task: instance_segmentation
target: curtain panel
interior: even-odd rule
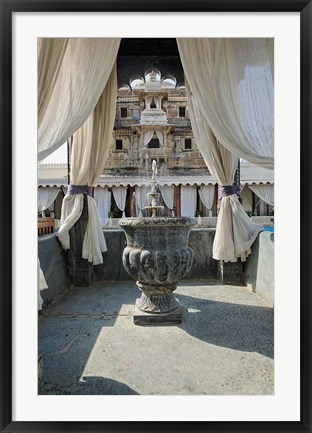
[[[94,199],[96,203],[98,210],[100,218],[101,224],[103,226],[107,225],[109,221],[109,214],[111,206],[111,191],[109,191],[108,187],[97,187],[95,188],[94,189]]]
[[[163,147],[164,143],[164,139],[163,132],[158,129],[155,130],[156,134],[156,135],[160,143],[160,146]]]
[[[37,309],[39,312],[42,308],[43,304],[43,299],[41,295],[41,290],[44,290],[48,288],[42,269],[41,269],[39,257],[38,256],[37,263],[37,278],[38,283],[37,290]]]
[[[217,179],[219,186],[232,186],[234,179],[234,175],[239,157],[265,168],[274,169],[274,122],[272,64],[272,58],[268,50],[267,39],[251,38],[212,39],[202,38],[178,38],[177,42],[186,79],[190,117],[195,138],[198,146],[212,175]],[[221,199],[213,250],[213,257],[218,260],[235,261],[240,258],[243,262],[251,251],[250,247],[262,228],[251,221],[243,209],[236,194],[229,194]]]
[[[68,38],[38,38],[38,124],[41,124],[46,112],[49,102],[57,81],[69,40]]]
[[[160,187],[160,191],[165,204],[169,210],[173,213],[174,201],[174,185],[161,185]]]
[[[190,185],[184,186],[182,184],[181,189],[181,216],[188,217],[194,217],[196,212],[197,198],[197,189],[195,185],[193,186],[188,186]]]
[[[144,147],[146,147],[152,139],[155,132],[160,143],[160,147],[164,145],[164,138],[163,133],[161,130],[157,129],[155,130],[148,130],[144,133],[143,144],[144,142]]]
[[[42,212],[50,207],[54,202],[60,191],[60,189],[56,187],[40,187],[38,189],[37,204],[38,212]]]
[[[152,139],[154,134],[154,130],[147,130],[146,132],[145,130],[143,141],[144,146],[145,148]]]
[[[117,54],[121,38],[71,38],[59,40],[40,39],[38,45],[38,107],[39,111],[38,124],[38,160],[40,161],[48,156],[64,143],[76,131],[83,125],[94,109],[101,95],[111,73]]]
[[[217,140],[228,150],[246,160],[263,167],[273,169],[274,165],[274,109],[273,104],[274,96],[270,57],[267,40],[262,38],[177,38],[178,46],[184,72],[192,94],[201,112]]]
[[[122,218],[126,217],[125,216],[125,209],[127,192],[127,188],[123,186],[118,186],[120,187],[113,186],[112,188],[112,192],[117,206],[122,212]]]
[[[270,184],[261,184],[257,185],[249,185],[249,188],[262,200],[269,205],[274,207],[274,185]]]
[[[75,132],[73,138],[71,172],[71,185],[80,186],[84,185],[93,186],[95,185],[104,167],[108,154],[111,141],[113,127],[115,116],[115,108],[117,93],[117,82],[116,63],[112,69],[111,73],[103,92],[94,110],[87,120],[79,130]],[[107,250],[99,214],[95,200],[90,196],[87,197],[88,207],[88,220],[87,227],[83,243],[82,257],[96,265],[103,262],[102,252]],[[83,200],[84,194],[76,194],[72,195],[67,192],[64,198],[62,208],[61,224],[58,234],[59,239],[64,249],[69,249],[70,244],[69,237],[69,231],[78,220],[81,215],[83,207]]]
[[[262,227],[251,220],[244,210],[235,193],[221,199],[219,212],[213,246],[213,258],[227,262],[229,261],[236,262],[238,257],[244,262],[251,251],[250,247],[256,238]],[[206,121],[189,90],[188,86],[186,86],[189,110],[194,136],[198,147],[212,176],[217,180],[219,186],[228,185],[232,185],[234,180],[234,176],[238,163],[238,159],[235,155],[220,144],[214,136]]]
[[[213,185],[201,185],[199,191],[199,196],[204,206],[208,209],[209,213],[209,217],[212,217],[212,208],[214,200],[215,186]]]
[[[139,217],[143,217],[142,211],[145,207],[149,205],[149,196],[146,194],[150,191],[150,187],[147,185],[143,185],[139,186],[135,186],[135,201],[136,213]]]

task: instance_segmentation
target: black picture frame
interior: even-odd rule
[[[168,432],[174,430],[184,432],[207,431],[214,432],[263,432],[285,432],[289,431],[312,432],[311,414],[311,326],[310,311],[312,306],[310,293],[311,281],[311,231],[310,227],[311,211],[311,123],[311,35],[312,9],[311,0],[202,0],[172,0],[149,2],[142,0],[127,1],[123,0],[63,1],[25,0],[0,0],[1,58],[1,111],[0,182],[0,297],[1,319],[0,340],[1,348],[0,371],[0,424],[1,432],[128,432]],[[300,12],[301,53],[301,130],[300,167],[301,177],[300,192],[301,206],[300,229],[300,252],[301,256],[300,269],[301,292],[300,296],[301,314],[300,318],[301,334],[300,340],[301,348],[301,393],[300,397],[301,417],[299,422],[172,422],[18,422],[12,421],[12,319],[12,240],[13,230],[11,217],[12,207],[12,192],[11,188],[12,170],[12,18],[13,12],[96,12],[99,11],[130,12],[207,12]]]

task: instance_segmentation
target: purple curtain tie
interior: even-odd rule
[[[220,200],[224,197],[225,197],[236,194],[239,195],[240,191],[240,186],[235,184],[232,185],[222,186],[218,188],[218,199]]]
[[[93,187],[92,187],[85,185],[69,185],[68,188],[68,193],[69,195],[82,194],[86,194],[92,197],[93,195]]]

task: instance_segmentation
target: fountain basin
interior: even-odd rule
[[[125,231],[127,245],[123,252],[123,264],[127,272],[137,281],[137,285],[142,292],[141,298],[137,299],[135,308],[134,323],[143,325],[154,324],[164,324],[181,323],[182,317],[181,306],[171,293],[177,288],[177,282],[187,274],[191,267],[193,256],[193,250],[187,246],[190,231],[197,219],[184,217],[179,218],[159,217],[143,218],[138,217],[121,219],[118,224]]]

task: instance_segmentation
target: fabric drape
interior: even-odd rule
[[[249,188],[262,200],[269,205],[274,207],[274,185],[270,184],[261,184],[257,185],[249,185]]]
[[[243,262],[251,252],[250,247],[256,238],[262,227],[252,221],[247,215],[238,199],[238,195],[235,194],[222,198],[217,223],[215,236],[213,246],[213,258],[225,261],[236,261],[239,257]],[[235,155],[220,144],[214,136],[206,121],[189,90],[186,82],[186,87],[190,118],[195,139],[198,147],[212,176],[216,179],[219,185],[233,185],[234,175],[237,167],[238,159]]]
[[[212,217],[212,208],[214,200],[214,198],[215,186],[210,184],[211,185],[201,185],[199,191],[199,195],[202,202],[204,206],[208,209],[209,213],[209,217]]]
[[[145,98],[146,105],[146,109],[150,109],[152,107],[150,107],[153,101],[153,96],[148,96],[150,97]]]
[[[73,140],[71,162],[71,184],[76,186],[83,185],[94,186],[103,169],[108,155],[112,134],[115,116],[115,108],[117,93],[117,81],[116,64],[115,64],[101,96],[93,112],[79,130],[74,133]],[[89,196],[87,197],[88,207],[88,220],[87,227],[83,243],[82,257],[96,265],[103,262],[102,252],[107,250],[100,219],[95,200]],[[71,195],[67,193],[63,200],[61,220],[61,224],[58,234],[59,239],[64,249],[69,249],[69,230],[77,221],[82,213],[83,205],[83,194],[79,194]]]
[[[161,185],[160,187],[160,191],[165,204],[169,210],[171,210],[173,213],[174,199],[174,185]]]
[[[65,42],[60,41],[58,45],[52,42],[50,44],[50,50],[47,50],[48,40],[39,41],[38,59],[39,67],[39,98],[38,103],[40,108],[38,123],[38,161],[42,160],[53,152],[65,142],[74,132],[78,130],[92,113],[101,95],[111,73],[112,68],[115,61],[121,38],[71,38]]]
[[[144,146],[145,147],[147,146],[152,139],[155,132],[159,142],[161,147],[162,146],[164,145],[164,138],[163,133],[161,130],[157,129],[155,130],[149,130],[145,131],[143,140]]]
[[[151,109],[151,105],[154,100],[155,105],[157,109],[161,109],[161,98],[156,96],[147,96],[149,97],[145,98],[146,105],[146,109]]]
[[[155,130],[155,131],[161,147],[165,144],[164,143],[163,132],[158,129]]]
[[[181,216],[190,217],[194,217],[196,212],[197,198],[197,190],[196,185],[192,186],[186,185],[188,186],[186,186],[181,185]]]
[[[201,112],[216,138],[226,149],[250,162],[263,167],[273,169],[274,163],[274,137],[273,84],[268,46],[265,38],[178,38],[177,42],[184,72],[192,94]]]
[[[146,194],[148,193],[150,189],[148,185],[143,185],[139,186],[135,186],[135,196],[136,214],[141,217],[142,217],[142,211],[145,207],[149,205],[149,196]]]
[[[157,109],[161,109],[161,98],[156,96],[154,98],[155,104]]]
[[[37,204],[38,212],[41,212],[49,208],[54,202],[59,193],[60,189],[56,187],[45,187],[43,188],[38,188],[38,193],[37,200],[38,198]]]
[[[37,309],[39,312],[42,308],[43,304],[43,299],[41,295],[41,290],[44,290],[48,288],[44,275],[41,268],[40,263],[39,257],[38,256],[37,265],[37,275],[38,275],[37,279],[38,283],[37,292]]]
[[[69,39],[67,38],[38,38],[38,124],[41,124],[46,112],[49,102],[57,81]]]
[[[123,186],[118,186],[120,187],[113,186],[112,188],[112,192],[117,206],[122,212],[122,218],[126,217],[125,216],[125,209],[127,192],[127,188]]]
[[[149,130],[145,131],[143,140],[144,146],[145,148],[148,144],[152,139],[154,134],[154,130]]]
[[[108,224],[109,220],[109,214],[111,206],[111,192],[107,187],[101,188],[103,187],[98,187],[94,188],[94,199],[96,203],[98,211],[100,217],[101,225],[104,226]]]

